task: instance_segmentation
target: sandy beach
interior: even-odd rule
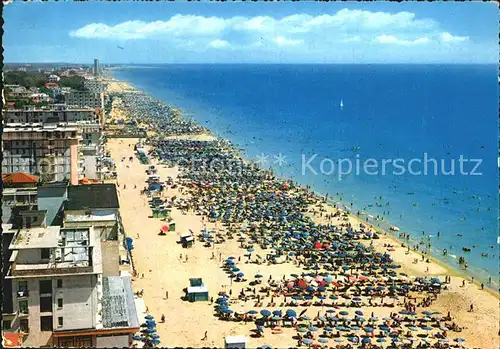
[[[195,347],[210,346],[223,346],[223,337],[239,335],[249,336],[255,328],[254,322],[223,321],[214,316],[214,309],[210,302],[188,302],[183,300],[184,288],[188,287],[190,278],[202,278],[210,293],[210,297],[216,298],[219,291],[229,292],[233,311],[242,311],[280,308],[286,310],[282,296],[277,298],[273,307],[269,298],[264,298],[262,306],[255,307],[255,301],[238,301],[238,294],[242,288],[247,287],[247,283],[232,281],[222,267],[223,261],[233,255],[249,280],[256,274],[263,274],[263,280],[273,279],[278,280],[293,273],[301,274],[303,269],[292,263],[270,265],[246,263],[245,251],[236,240],[227,240],[222,244],[214,244],[208,248],[197,240],[192,248],[184,248],[178,243],[180,235],[192,231],[196,237],[205,224],[207,230],[225,231],[220,223],[210,223],[192,211],[182,212],[177,208],[172,208],[171,215],[176,224],[176,232],[169,232],[164,236],[157,235],[165,223],[159,218],[152,218],[147,196],[141,195],[141,191],[146,185],[146,165],[140,164],[134,153],[134,146],[139,139],[110,139],[106,145],[117,165],[120,205],[120,211],[127,235],[134,239],[133,257],[137,273],[133,280],[134,291],[144,291],[143,297],[149,312],[157,319],[164,315],[167,322],[158,324],[158,333],[161,338],[161,346],[191,346]],[[465,346],[472,348],[499,348],[499,332],[500,316],[498,295],[482,289],[467,279],[463,288],[463,277],[452,276],[451,281],[432,304],[432,310],[445,314],[450,312],[454,322],[464,328],[460,333],[449,332],[448,338],[466,338]],[[454,274],[445,266],[432,260],[427,263],[423,261],[420,254],[401,246],[401,242],[388,235],[381,235],[379,240],[371,240],[376,251],[391,254],[395,263],[401,265],[401,271],[411,276],[436,276],[444,280],[445,276]],[[266,344],[275,347],[289,347],[297,345],[297,340],[292,337],[298,332],[292,327],[282,327],[280,333],[274,333],[266,327],[262,338],[250,338],[248,346],[254,348]],[[380,318],[405,308],[398,302],[393,308],[362,306],[361,311],[366,314],[373,312]],[[180,169],[157,164],[156,160],[152,160],[162,181],[171,177],[175,183]],[[328,308],[319,306],[303,307],[294,307],[297,313],[307,309],[307,315],[313,319],[320,312],[322,316]],[[163,198],[182,197],[187,199],[187,193],[168,186],[161,194]],[[213,136],[205,134],[196,136],[186,135],[167,137],[173,139],[213,140]],[[323,205],[326,211],[312,215],[315,221],[322,223],[326,214],[337,212],[334,207]],[[116,82],[111,91],[115,92],[127,90],[130,86]],[[355,229],[362,223],[355,217],[349,216],[348,221]],[[124,117],[117,102],[111,117]],[[337,217],[331,224],[341,224],[347,222]],[[256,246],[255,253],[265,255],[265,251]],[[420,312],[428,308],[417,307],[416,312]],[[474,312],[468,312],[472,303]],[[203,339],[206,331],[208,339]]]

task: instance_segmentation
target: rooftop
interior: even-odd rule
[[[28,229],[21,229],[15,238],[12,242],[9,249],[15,249],[13,250],[22,249],[54,248],[58,246],[59,237],[61,228],[57,226],[50,226],[46,227],[36,227]]]
[[[131,285],[131,280],[129,276],[108,276],[103,278],[102,314],[103,328],[138,328],[139,326],[135,305],[134,297]]]
[[[80,210],[98,208],[119,208],[119,203],[115,184],[89,184],[91,185],[69,186],[68,189],[68,199],[65,203],[65,208],[68,210]]]
[[[34,176],[30,174],[19,172],[15,172],[17,173],[13,173],[2,175],[2,182],[8,184],[32,184],[36,185],[38,182],[38,177]]]

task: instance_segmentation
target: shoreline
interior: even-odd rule
[[[159,238],[154,231],[162,224],[159,220],[151,220],[150,211],[144,196],[140,196],[128,187],[135,183],[140,187],[144,181],[144,170],[147,165],[138,165],[136,159],[130,166],[118,168],[118,181],[127,184],[127,189],[119,187],[120,201],[120,211],[124,210],[123,216],[125,229],[135,242],[134,259],[140,277],[134,278],[134,291],[146,290],[145,302],[151,308],[149,312],[159,317],[161,313],[177,320],[175,329],[170,326],[168,330],[159,328],[159,334],[169,341],[162,340],[163,346],[220,346],[221,336],[232,335],[249,330],[248,326],[241,327],[241,323],[222,322],[212,315],[211,308],[204,304],[178,302],[181,295],[172,285],[181,288],[183,284],[188,283],[188,277],[210,276],[205,281],[212,292],[230,287],[226,274],[221,274],[220,265],[211,261],[210,254],[213,248],[194,247],[192,251],[180,248],[176,243],[179,235],[191,229],[196,231],[205,225],[209,229],[223,229],[215,223],[203,223],[201,216],[192,212],[184,213],[173,207],[172,217],[177,224],[177,232]],[[460,286],[465,279],[431,257],[429,263],[420,262],[414,265],[411,259],[420,258],[420,254],[413,250],[406,255],[406,248],[401,247],[401,241],[389,233],[383,233],[378,240],[373,240],[375,250],[390,254],[394,262],[400,265],[403,271],[412,277],[421,276],[427,277],[451,275],[452,280],[431,307],[444,313],[450,311],[458,324],[464,328],[460,335],[467,339],[467,347],[498,348],[497,334],[498,330],[498,295],[486,290],[480,290],[475,284],[465,281],[465,287]],[[121,157],[134,155],[133,146],[139,139],[112,139],[109,144],[113,158],[119,163]],[[299,273],[296,265],[289,263],[279,267],[255,266],[245,263],[244,268],[247,274],[260,273],[265,269],[269,268],[274,277],[293,272]],[[253,343],[264,343],[282,347],[292,346],[295,342],[267,335],[263,341],[252,339],[252,347],[257,347]],[[226,256],[237,255],[241,248],[228,240],[223,246],[214,246],[216,253]],[[210,334],[216,333],[217,341],[205,342],[193,337],[191,331],[193,326],[202,326],[198,332],[208,329]],[[161,178],[169,176],[176,178],[180,172],[178,166],[170,167],[163,166],[152,156],[152,163],[157,165]],[[319,224],[323,220],[321,214],[306,214]],[[362,220],[349,213],[349,222],[355,226]],[[181,261],[178,257],[179,253],[189,255],[189,263]],[[377,314],[383,317],[388,308],[376,308]],[[468,312],[468,304],[473,304],[477,310],[472,313]],[[164,195],[179,195],[177,191],[168,190]],[[337,211],[332,205],[323,204],[331,212]],[[323,203],[318,194],[308,190],[315,198],[319,198],[318,203]],[[373,308],[362,306],[365,312],[373,311]],[[173,295],[164,297],[165,288]],[[191,194],[183,192],[182,197],[188,199]],[[394,246],[390,249],[383,245],[387,243]],[[165,249],[157,249],[165,243]],[[183,135],[188,138],[200,136]],[[376,226],[370,224],[374,229],[378,230]],[[289,329],[282,329],[288,334]],[[156,227],[150,230],[148,226]],[[429,272],[424,271],[428,266]],[[304,189],[303,185],[297,187]]]
[[[437,249],[431,249],[430,253],[425,253],[419,250],[411,250],[420,256],[423,255],[447,270],[447,274],[470,279],[472,278],[477,285],[484,284],[484,288],[500,299],[500,283],[495,283],[496,276],[486,274],[486,271],[478,270],[474,271],[475,267],[465,270],[446,261],[440,258],[441,255],[436,253]],[[385,220],[384,221],[370,220],[366,222],[364,218],[368,217],[370,213],[365,210],[366,214],[358,215],[350,210],[342,209],[343,212],[347,212],[348,215],[354,219],[364,223],[368,223],[375,230],[389,237],[399,246],[403,243],[406,247],[409,242],[399,238],[395,233],[376,224],[381,223],[388,226],[392,226],[390,222]],[[123,81],[115,78],[111,75],[107,75],[106,79],[112,79],[120,87],[125,87],[121,92],[134,92],[148,94],[127,81]],[[200,125],[204,130],[203,134],[210,138],[222,140],[230,143],[239,156],[248,164],[248,160],[243,158],[240,150],[236,148],[230,140],[217,135],[217,133],[203,125]],[[159,100],[162,103],[168,106],[175,113],[177,117],[186,119],[183,109],[177,106],[171,105],[163,101]],[[333,196],[328,198],[327,205],[341,207],[346,207],[344,202],[333,200]],[[314,188],[308,189],[318,198],[325,199],[324,195],[314,191]],[[186,138],[190,136],[168,136],[164,139]],[[414,244],[419,241],[412,236],[410,242]],[[293,180],[300,187],[305,188],[306,186]],[[492,283],[488,284],[488,277],[492,276]],[[197,124],[193,118],[188,119]]]

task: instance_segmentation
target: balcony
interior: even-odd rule
[[[13,277],[26,276],[38,276],[51,275],[72,274],[93,273],[93,266],[89,266],[88,263],[82,263],[78,265],[68,262],[64,262],[55,264],[50,263],[30,264],[21,264],[13,263],[11,270],[11,274]]]

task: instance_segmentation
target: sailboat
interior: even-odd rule
[[[343,103],[343,99],[341,99],[340,104],[340,109],[343,110],[344,104]]]

